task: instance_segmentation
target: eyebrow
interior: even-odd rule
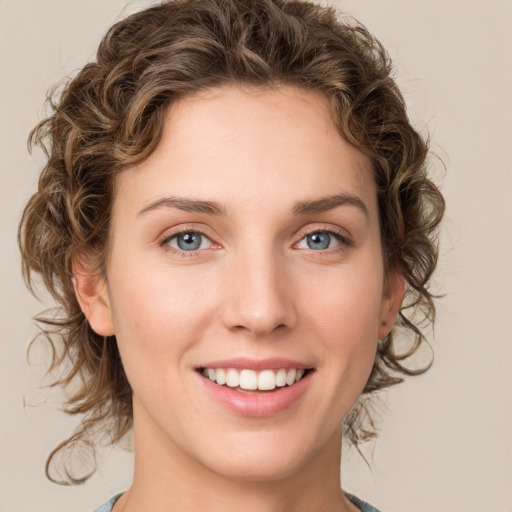
[[[227,215],[226,208],[220,203],[213,201],[196,199],[181,197],[166,197],[154,201],[138,212],[139,217],[162,207],[175,208],[189,212],[210,214],[223,216]],[[333,209],[340,206],[353,206],[359,209],[369,218],[369,212],[367,207],[363,201],[357,196],[351,194],[342,193],[334,195],[315,199],[295,202],[292,210],[295,215],[300,215],[323,212]]]
[[[151,211],[164,207],[173,207],[188,212],[203,213],[213,215],[226,215],[226,209],[222,204],[212,201],[195,199],[180,197],[166,197],[157,200],[151,203],[138,212],[139,216],[146,214]]]
[[[340,206],[353,206],[361,210],[368,219],[369,217],[369,210],[363,201],[357,196],[345,193],[342,193],[334,195],[321,198],[296,202],[293,208],[293,213],[299,215],[323,212],[333,209]]]

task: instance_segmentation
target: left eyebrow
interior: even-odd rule
[[[293,209],[293,213],[299,215],[323,212],[333,209],[340,206],[352,206],[361,210],[368,219],[369,217],[369,211],[365,203],[357,196],[350,194],[343,193],[329,196],[328,196],[310,200],[295,202]]]
[[[138,217],[149,212],[163,207],[170,208],[174,208],[189,212],[202,213],[213,215],[226,215],[226,210],[223,205],[217,202],[183,197],[164,197],[151,203],[138,212]]]

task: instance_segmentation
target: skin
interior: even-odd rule
[[[355,511],[339,487],[342,421],[361,394],[373,365],[378,340],[388,333],[399,311],[405,283],[398,275],[384,276],[376,190],[368,158],[341,138],[330,120],[328,101],[315,93],[284,85],[278,89],[223,88],[180,100],[168,109],[162,141],[153,154],[141,164],[123,171],[117,178],[106,281],[75,267],[76,294],[94,330],[103,335],[116,335],[126,373],[133,389],[135,470],[132,488],[115,504],[114,512],[186,510],[233,511]],[[282,357],[302,361],[315,368],[305,394],[287,410],[264,418],[246,418],[230,411],[206,394],[196,367],[204,362],[237,357],[263,358]],[[359,200],[365,207],[351,202],[320,211],[297,211],[297,204],[342,194]],[[168,204],[154,205],[172,197],[216,202],[224,213],[188,211]],[[185,252],[178,248],[176,234],[180,229],[204,233],[199,250]],[[334,232],[326,249],[310,248],[311,233]]]

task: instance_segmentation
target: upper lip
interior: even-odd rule
[[[309,369],[313,367],[311,364],[301,362],[285,358],[276,358],[254,359],[242,357],[211,361],[197,366],[196,369],[207,368],[215,369],[220,368],[249,369],[256,371],[259,371],[267,369],[287,369],[291,368],[300,369]]]

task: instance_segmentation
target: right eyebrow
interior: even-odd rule
[[[225,207],[221,204],[217,202],[192,198],[180,197],[165,197],[154,201],[138,212],[138,217],[160,208],[176,208],[187,212],[204,213],[212,215],[227,215]]]
[[[346,205],[358,208],[366,216],[367,220],[370,217],[368,208],[361,198],[355,195],[344,193],[340,193],[334,195],[298,202],[295,204],[293,209],[294,213],[300,215],[327,211],[337,207]]]

